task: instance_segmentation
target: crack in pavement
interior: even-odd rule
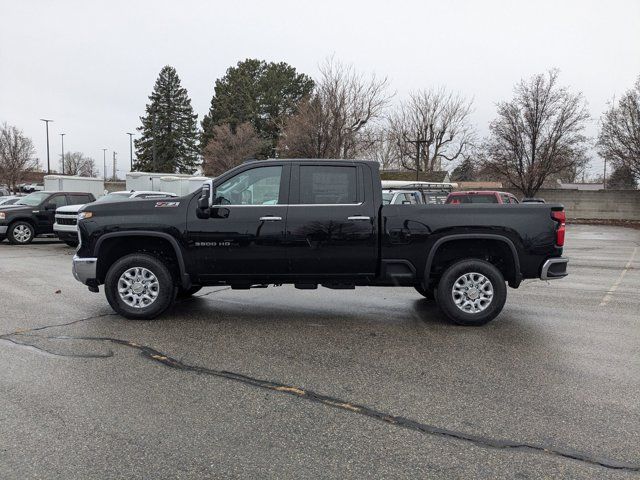
[[[152,361],[173,369],[222,378],[259,388],[289,395],[352,413],[359,414],[386,423],[425,434],[445,437],[473,443],[479,446],[500,449],[510,449],[529,450],[579,461],[607,468],[635,472],[640,471],[640,465],[598,456],[564,447],[503,439],[499,439],[443,428],[413,420],[409,418],[386,413],[364,405],[356,404],[327,395],[286,384],[252,377],[237,373],[185,363],[151,347],[126,340],[110,337],[74,336],[61,335],[53,336],[26,335],[31,329],[11,336],[30,336],[48,339],[65,340],[77,340],[107,342],[137,350],[144,357]],[[1,339],[9,340],[4,336],[0,336]],[[39,327],[40,330],[51,327]],[[20,345],[20,342],[13,342]]]
[[[10,336],[48,329],[53,328],[73,325],[79,323],[109,316],[117,316],[117,314],[113,312],[108,313],[100,314],[74,320],[66,323],[45,325],[44,326],[25,329],[20,329],[13,332],[4,334],[0,334],[0,339]]]

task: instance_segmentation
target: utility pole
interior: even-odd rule
[[[116,177],[116,158],[117,154],[114,150],[113,155],[113,180],[114,182],[117,180]]]
[[[132,138],[134,134],[134,133],[127,132],[127,135],[129,135],[130,145],[130,171],[134,170],[133,169],[132,164],[133,160],[132,147]]]
[[[428,143],[428,141],[421,138],[420,134],[417,139],[413,140],[408,139],[406,134],[403,134],[404,142],[411,144],[415,144],[417,152],[416,163],[416,181],[419,181],[420,162],[421,154],[421,145]]]
[[[603,183],[603,189],[607,190],[606,189],[606,184],[607,166],[607,160],[608,159],[604,158],[604,166]]]
[[[105,148],[103,148],[103,180],[106,181],[106,153],[107,149]]]
[[[53,120],[47,119],[40,119],[40,120],[45,122],[46,126],[46,131],[47,151],[47,173],[50,174],[50,162],[49,137],[49,133],[48,126],[49,122],[53,122]]]
[[[62,145],[61,165],[61,170],[63,176],[65,174],[64,157],[64,137],[66,134],[64,133],[60,133]]]

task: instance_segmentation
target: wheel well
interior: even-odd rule
[[[444,271],[451,265],[460,260],[468,258],[474,258],[484,260],[492,264],[498,268],[509,283],[517,283],[519,272],[516,271],[516,260],[512,251],[508,243],[499,240],[491,239],[460,239],[448,241],[439,246],[433,255],[433,259],[429,271],[429,281],[430,285],[435,285]]]
[[[9,229],[17,222],[21,222],[28,223],[34,230],[35,232],[36,226],[33,220],[27,217],[23,217],[25,218],[16,218],[12,220],[9,224]]]
[[[164,261],[175,280],[180,282],[180,270],[178,261],[175,250],[169,241],[165,239],[157,237],[133,236],[123,236],[104,240],[100,246],[97,267],[97,278],[99,283],[103,283],[109,269],[114,262],[126,255],[133,253],[146,253],[154,256]]]

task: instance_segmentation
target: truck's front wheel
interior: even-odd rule
[[[438,305],[447,316],[457,324],[473,326],[483,325],[494,319],[501,311],[505,303],[507,293],[505,281],[503,275],[495,266],[488,262],[476,259],[466,259],[451,265],[442,275],[437,290]]]
[[[129,319],[140,320],[153,319],[165,311],[174,301],[177,289],[168,267],[159,259],[151,255],[135,253],[123,257],[114,263],[108,271],[105,280],[105,291],[108,302],[117,313]]]

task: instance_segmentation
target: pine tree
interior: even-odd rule
[[[280,129],[285,118],[295,112],[301,99],[310,94],[314,86],[314,82],[309,76],[297,72],[295,68],[284,62],[277,63],[254,59],[247,59],[228,69],[225,75],[216,81],[210,109],[202,122],[202,133],[200,145],[201,152],[204,152],[207,145],[214,137],[214,126],[229,125],[233,134],[238,125],[249,122],[260,136],[267,141],[261,152],[256,152],[257,156],[267,157],[273,155],[280,133]]]
[[[142,125],[138,129],[142,136],[135,141],[137,159],[134,165],[134,170],[140,171],[178,173],[194,173],[199,165],[197,116],[194,112],[186,89],[181,86],[180,80],[175,69],[170,66],[165,66],[161,71],[149,98],[150,102],[146,106],[146,115],[140,118]]]

